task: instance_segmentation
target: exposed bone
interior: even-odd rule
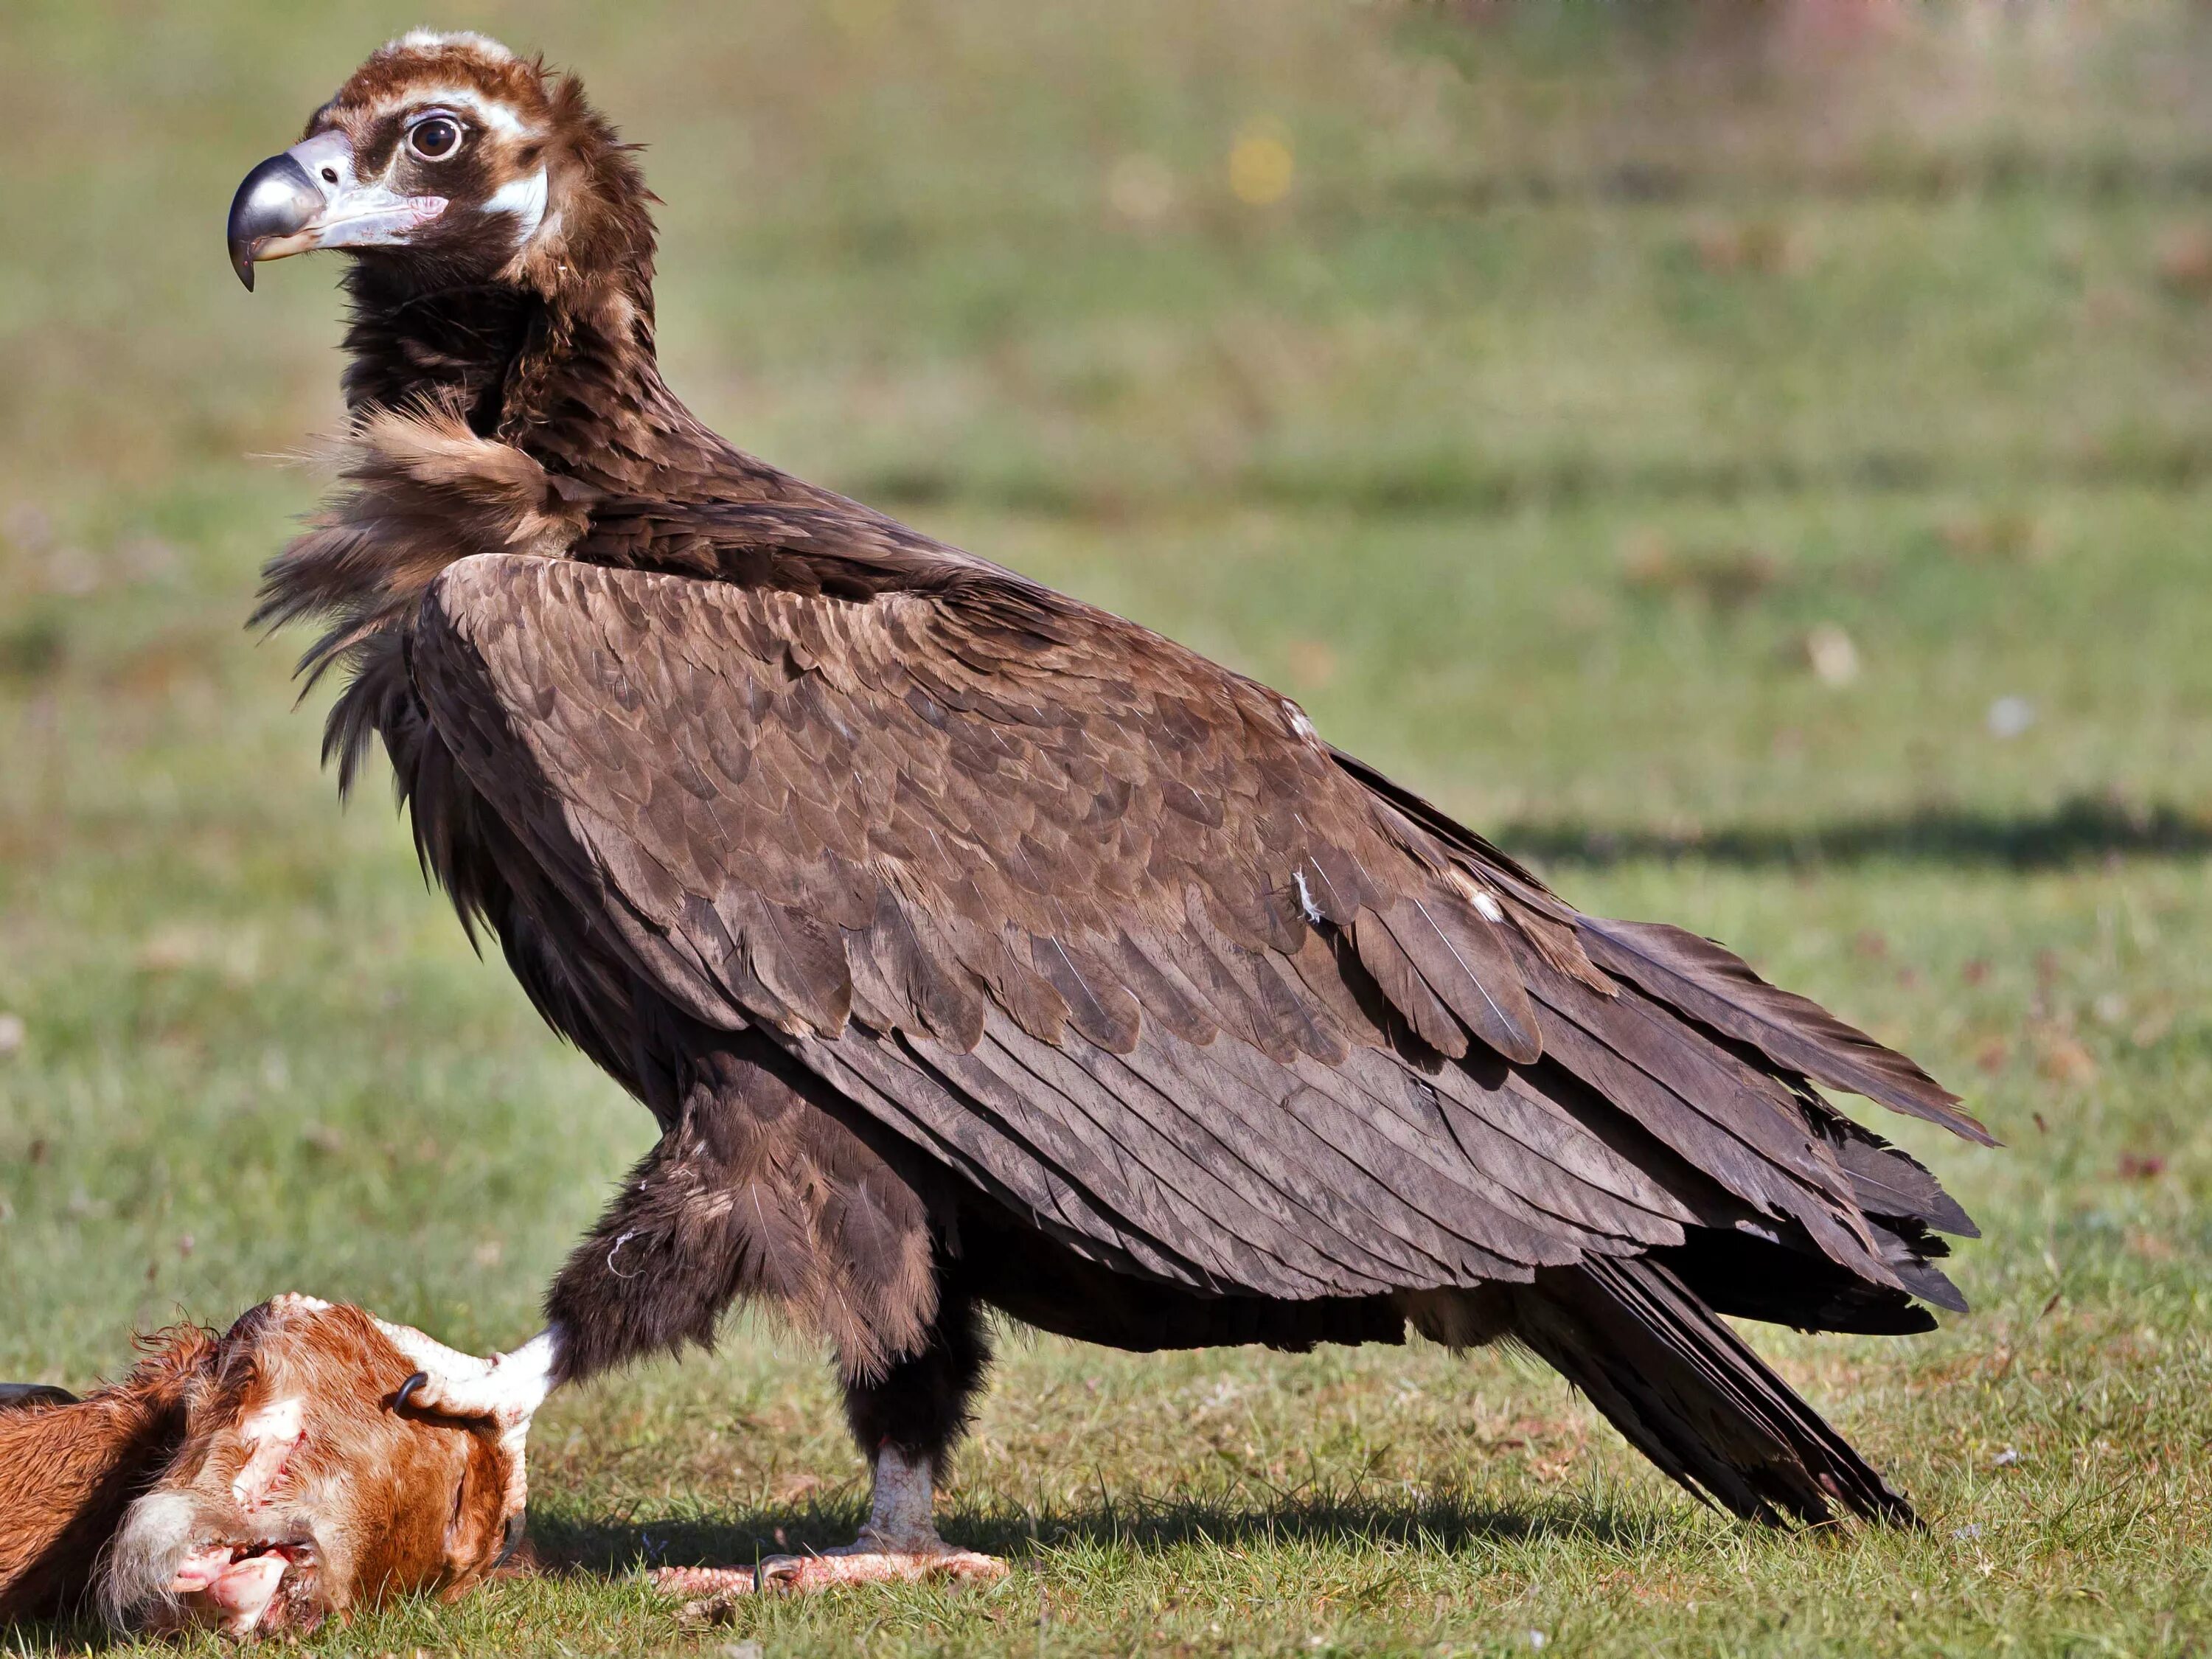
[[[240,1437],[252,1449],[232,1484],[232,1495],[248,1514],[267,1503],[284,1470],[285,1464],[302,1437],[304,1417],[303,1401],[295,1397],[272,1402],[247,1417],[240,1425]]]

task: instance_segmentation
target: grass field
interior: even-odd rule
[[[1983,1152],[1892,1122],[1984,1224],[1958,1270],[1976,1310],[1922,1340],[1755,1339],[1923,1508],[1925,1533],[1775,1536],[1707,1515],[1664,1483],[1547,1372],[1425,1348],[1129,1358],[1012,1334],[943,1520],[1018,1565],[995,1591],[876,1590],[746,1608],[732,1627],[686,1632],[634,1568],[840,1540],[866,1498],[821,1356],[741,1321],[715,1358],[647,1370],[556,1402],[534,1443],[533,1537],[559,1571],[319,1634],[328,1653],[1196,1654],[2203,1652],[2212,1639],[2212,38],[2193,10],[1954,8],[1923,34],[1784,22],[1747,40],[1668,8],[1485,25],[1443,6],[761,4],[471,4],[448,14],[576,66],[634,137],[665,200],[661,339],[676,386],[747,447],[1164,629],[1297,695],[1324,730],[1528,855],[1586,908],[1689,924],[1925,1059],[2009,1144]],[[474,960],[373,787],[342,817],[277,645],[241,631],[256,570],[318,486],[270,460],[335,418],[333,270],[299,262],[240,293],[217,244],[231,186],[416,7],[22,3],[0,13],[0,1376],[84,1383],[125,1364],[130,1331],[306,1287],[487,1347],[528,1333],[538,1288],[650,1133],[647,1116],[541,1029],[501,966]],[[77,1650],[91,1632],[0,1633],[0,1654]]]

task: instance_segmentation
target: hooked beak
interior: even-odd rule
[[[249,292],[254,288],[253,264],[325,247],[402,245],[412,230],[439,217],[447,204],[441,197],[404,197],[380,183],[356,180],[350,140],[336,130],[319,134],[259,163],[244,179],[232,203],[227,229],[228,251],[234,269]]]

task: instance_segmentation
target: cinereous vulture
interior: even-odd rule
[[[1814,1086],[1852,1092],[1985,1142],[1986,1132],[1917,1066],[1688,932],[1582,915],[1506,854],[1322,737],[1293,702],[1169,641],[740,453],[677,399],[655,361],[651,200],[630,151],[568,78],[477,35],[411,33],[377,51],[239,191],[228,228],[235,269],[323,246],[349,253],[343,492],[269,568],[259,620],[325,623],[302,672],[343,678],[325,740],[344,787],[380,739],[424,860],[471,928],[488,929],[542,1014],[654,1113],[662,1135],[549,1291],[546,1330],[514,1352],[427,1374],[418,1399],[522,1425],[550,1388],[711,1335],[734,1299],[763,1298],[834,1348],[851,1428],[875,1474],[872,1518],[847,1553],[768,1563],[771,1583],[999,1570],[938,1540],[930,1499],[988,1362],[985,1312],[1121,1349],[1401,1341],[1408,1327],[1455,1346],[1513,1339],[1565,1374],[1632,1443],[1690,1491],[1759,1520],[1910,1516],[1907,1504],[1723,1323],[1723,1314],[1824,1332],[1911,1333],[1962,1299],[1932,1261],[1972,1224],[1922,1164],[1838,1112]]]

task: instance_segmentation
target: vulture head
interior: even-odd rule
[[[614,131],[586,104],[580,84],[479,34],[412,32],[377,50],[308,120],[302,141],[255,166],[239,187],[228,216],[228,246],[235,272],[251,290],[256,264],[326,247],[356,255],[357,276],[388,296],[505,284],[550,295],[588,271],[634,294],[649,293],[652,234],[642,181]]]

